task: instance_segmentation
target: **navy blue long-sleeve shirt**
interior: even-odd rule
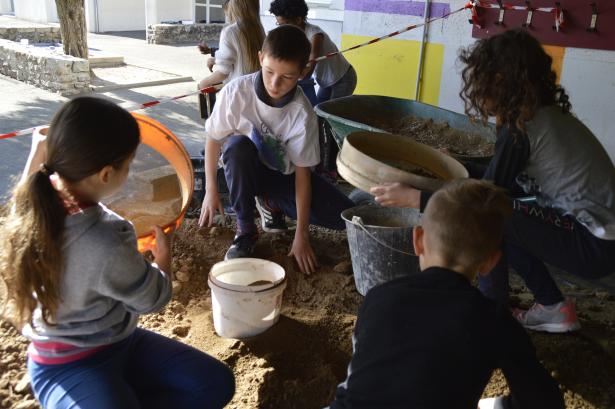
[[[476,409],[479,400],[494,370],[501,367],[512,394],[505,400],[508,408],[539,409],[564,409],[564,402],[557,384],[538,361],[532,344],[526,332],[507,310],[500,310],[488,300],[459,273],[440,268],[429,268],[423,272],[391,281],[370,290],[360,308],[353,338],[354,350],[346,381],[339,385],[331,409],[376,409],[401,408],[424,409]]]

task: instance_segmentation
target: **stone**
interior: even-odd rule
[[[89,72],[90,67],[89,64],[89,60],[80,59],[79,60],[72,63],[72,72]]]
[[[73,95],[89,89],[90,84],[89,71],[89,61],[62,54],[60,50],[52,50],[47,48],[26,46],[0,38],[0,73],[30,84],[66,95]],[[22,30],[20,34],[15,30],[15,35],[33,33],[34,37],[30,40],[45,38],[52,31]],[[73,72],[74,64],[78,72]],[[55,29],[59,34],[59,29]]]
[[[182,271],[178,271],[175,275],[176,280],[182,283],[188,282],[190,279],[190,275],[187,273]]]
[[[209,42],[215,42],[219,41],[220,33],[224,25],[216,23],[210,24],[157,24],[148,26],[147,31],[147,41],[151,44],[179,44],[183,43],[204,41]]]
[[[35,409],[39,408],[37,401],[33,399],[29,399],[21,402],[12,408],[15,409]]]
[[[175,293],[179,293],[182,289],[182,283],[178,281],[173,281],[172,284],[173,292]]]
[[[353,270],[352,269],[352,265],[351,261],[347,260],[341,262],[334,266],[333,270],[337,273],[342,274],[352,274]]]
[[[84,73],[79,73],[76,75],[74,77],[76,81],[84,83],[89,83],[90,79],[90,76],[89,71]]]
[[[25,374],[14,388],[15,392],[20,393],[26,392],[30,385],[30,378],[28,372],[25,372]]]
[[[190,326],[177,326],[172,329],[172,333],[177,336],[183,338],[187,336],[191,328]]]

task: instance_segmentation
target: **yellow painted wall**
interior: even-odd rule
[[[557,83],[560,83],[561,76],[565,51],[565,47],[547,45],[543,45],[543,48],[548,55],[553,59],[552,66],[553,70],[556,72],[557,78]]]
[[[420,47],[420,41],[389,39],[369,46],[348,52],[344,55],[356,69],[358,77],[358,83],[354,94],[374,94],[409,99],[414,99]],[[425,55],[423,71],[423,81],[419,100],[434,105],[438,105],[444,52],[443,44],[427,43],[425,50]],[[372,37],[342,34],[342,49],[371,40]]]

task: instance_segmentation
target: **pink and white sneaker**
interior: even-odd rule
[[[574,331],[581,329],[577,317],[574,299],[566,299],[562,302],[550,305],[544,305],[536,303],[527,311],[517,309],[513,311],[513,316],[527,329],[552,333],[562,333]]]

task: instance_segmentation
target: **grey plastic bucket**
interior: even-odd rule
[[[412,236],[412,228],[420,224],[420,212],[415,209],[391,208],[369,205],[351,208],[342,212],[342,218],[346,221],[347,233],[356,287],[359,293],[364,295],[373,287],[399,277],[414,273],[419,271],[418,257],[414,255]]]

